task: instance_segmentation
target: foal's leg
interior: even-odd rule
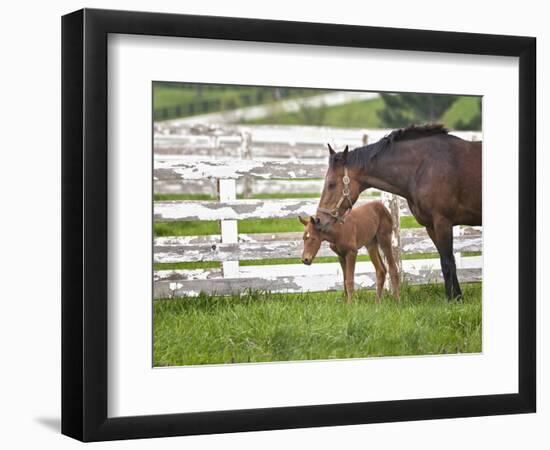
[[[356,260],[357,255],[357,251],[349,251],[345,256],[346,271],[345,280],[345,285],[347,298],[347,302],[350,304],[354,293],[354,276]]]
[[[344,257],[340,255],[338,255],[338,257],[342,270],[344,282],[343,284],[344,286],[344,295],[347,299],[346,277],[346,261]]]
[[[448,300],[461,298],[462,294],[456,273],[456,266],[453,251],[453,232],[452,223],[443,218],[435,218],[433,228],[426,228],[430,237],[434,243],[440,255],[441,266],[444,279],[446,296]]]
[[[379,252],[378,245],[376,242],[372,242],[367,245],[367,249],[372,262],[375,268],[376,276],[376,303],[380,303],[380,299],[385,281],[387,271],[384,265]]]
[[[336,247],[332,244],[330,244],[330,247],[333,252],[337,254],[342,270],[343,277],[344,295],[347,299],[346,282],[346,261],[344,257],[345,256],[343,256],[337,252]]]
[[[393,293],[398,303],[400,300],[400,296],[399,275],[396,262],[393,253],[391,238],[391,233],[377,233],[377,239],[382,250],[387,260],[393,292]]]

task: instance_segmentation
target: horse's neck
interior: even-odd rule
[[[399,154],[399,149],[393,148],[378,154],[375,158],[375,160],[370,162],[363,175],[363,181],[369,187],[373,187],[388,192],[399,195],[405,198],[409,198],[409,182],[416,168],[414,164],[404,164],[407,157],[406,151]]]

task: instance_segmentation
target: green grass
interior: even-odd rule
[[[220,225],[219,221],[177,221],[173,222],[154,222],[154,237],[171,236],[198,236],[216,234],[220,234]]]
[[[154,227],[155,236],[195,236],[216,234],[220,233],[218,221],[188,221],[182,222],[177,221],[173,222],[155,222]],[[264,233],[301,232],[304,228],[297,218],[291,218],[287,219],[257,219],[242,220],[238,222],[238,233]],[[401,228],[416,228],[420,226],[413,217],[401,217]]]
[[[307,114],[303,112],[289,113],[275,113],[267,117],[247,122],[251,124],[270,124],[293,125],[311,125],[341,127],[376,128],[383,127],[376,112],[384,108],[384,104],[382,98],[376,98],[371,100],[353,102],[338,106],[310,109]]]
[[[169,270],[218,268],[222,266],[219,262],[211,261],[203,262],[191,262],[169,263],[159,263],[154,265],[154,270]],[[239,261],[239,266],[245,266],[291,264],[302,264],[300,258],[271,258],[273,259],[255,260],[245,260]],[[402,255],[401,260],[413,260],[435,258],[439,258],[439,253],[424,253],[420,254],[416,254]],[[330,256],[328,257],[317,257],[314,264],[323,263],[329,263],[338,262],[338,258]],[[464,252],[461,256],[468,257],[481,255],[481,252]],[[370,261],[369,255],[359,255],[356,261]]]
[[[218,99],[223,101],[235,100],[237,103],[235,106],[239,106],[238,101],[238,96],[244,94],[254,95],[263,88],[252,87],[205,85],[199,92],[199,85],[174,84],[166,83],[156,83],[153,90],[154,108],[160,108],[180,105],[200,100],[211,100]]]
[[[343,304],[340,292],[282,295],[253,292],[241,297],[205,297],[154,301],[154,366],[166,366],[353,358],[381,356],[445,354],[481,352],[481,284],[463,284],[464,301],[447,303],[444,298],[442,284],[413,287],[403,286],[401,305],[397,305],[389,295],[383,297],[381,306],[373,303],[373,291],[359,290],[351,305]]]
[[[156,201],[170,201],[187,200],[202,201],[215,200],[214,196],[207,194],[154,194],[153,198],[155,202]]]
[[[422,227],[416,220],[413,216],[402,216],[404,217],[400,217],[400,227],[403,228],[420,228]]]

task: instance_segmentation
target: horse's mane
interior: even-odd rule
[[[423,125],[411,125],[405,128],[398,129],[394,130],[378,141],[372,144],[352,150],[348,154],[346,163],[353,166],[358,165],[363,166],[370,161],[372,157],[389,147],[395,142],[422,138],[437,135],[448,135],[449,130],[441,124],[427,124]],[[331,155],[329,162],[329,166],[334,166],[342,157],[342,152]]]
[[[420,138],[430,136],[436,134],[448,134],[449,129],[445,128],[443,124],[427,124],[423,125],[411,125],[405,128],[398,129],[393,131],[383,139],[386,139],[390,141],[399,141]]]

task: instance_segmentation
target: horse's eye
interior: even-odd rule
[[[336,183],[329,183],[328,188],[332,190],[335,189],[336,185]]]

